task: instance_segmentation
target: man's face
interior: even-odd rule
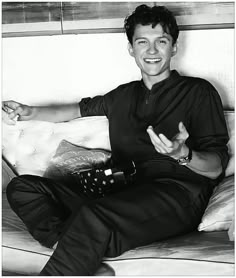
[[[147,78],[149,79],[153,77],[157,82],[162,80],[168,77],[170,73],[170,65],[171,57],[174,56],[177,50],[176,44],[173,45],[173,41],[172,36],[164,32],[162,26],[159,24],[154,28],[150,25],[145,26],[140,24],[138,24],[135,29],[133,39],[133,45],[129,44],[129,51],[130,55],[134,57],[137,64],[141,71],[143,79]]]

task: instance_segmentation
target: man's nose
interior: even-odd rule
[[[158,49],[155,43],[151,43],[149,44],[148,53],[151,54],[156,54],[158,51]]]

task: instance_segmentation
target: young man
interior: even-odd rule
[[[102,198],[87,199],[78,189],[76,182],[65,185],[46,178],[26,175],[13,179],[6,190],[10,205],[23,221],[34,238],[44,245],[51,247],[58,241],[57,248],[39,275],[94,275],[104,256],[115,257],[127,250],[173,236],[189,232],[195,229],[200,221],[214,187],[223,177],[228,160],[227,146],[228,136],[220,98],[214,87],[208,82],[199,78],[180,76],[177,71],[171,71],[170,66],[171,57],[177,53],[176,43],[179,31],[174,16],[164,7],[149,7],[141,4],[125,21],[125,28],[129,42],[129,53],[134,57],[142,75],[142,80],[124,84],[103,96],[82,99],[79,104],[56,107],[31,107],[11,101],[3,102],[3,108],[7,111],[14,110],[8,114],[11,120],[18,114],[20,120],[32,120],[63,121],[83,116],[106,115],[109,120],[109,131],[114,165],[123,165],[132,160],[136,167],[136,173],[126,187],[115,193],[106,195]]]

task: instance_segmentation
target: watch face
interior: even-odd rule
[[[179,165],[183,165],[183,166],[188,164],[188,162],[186,161],[179,161],[179,163],[178,161]]]
[[[180,158],[178,161],[179,165],[187,165],[190,161],[188,157],[184,157],[186,158]]]
[[[177,160],[179,164],[180,165],[187,165],[189,162],[190,164],[190,162],[192,158],[192,150],[193,149],[189,148],[189,152],[187,156],[183,157],[181,157]]]

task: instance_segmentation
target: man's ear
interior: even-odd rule
[[[172,57],[176,55],[178,47],[177,46],[177,41],[173,46],[172,53]]]
[[[131,44],[132,43],[128,43],[128,49],[129,53],[133,58],[134,56],[133,48]]]

